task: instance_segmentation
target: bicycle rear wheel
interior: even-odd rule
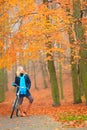
[[[16,97],[16,98],[13,105],[12,110],[10,117],[11,119],[13,115],[16,108],[16,106],[18,102],[18,97]],[[17,111],[16,116],[18,113]]]

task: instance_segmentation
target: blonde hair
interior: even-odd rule
[[[16,74],[17,74],[18,77],[20,74],[21,73],[25,73],[24,68],[22,66],[18,66]]]

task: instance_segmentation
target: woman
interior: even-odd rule
[[[17,69],[16,77],[15,78],[15,82],[19,87],[18,89],[17,87],[17,92],[19,88],[19,104],[20,116],[24,116],[22,117],[26,116],[29,109],[33,101],[33,98],[30,92],[29,91],[31,86],[31,82],[29,77],[28,74],[26,74],[22,66],[19,66]],[[29,103],[27,108],[24,112],[22,106],[22,105],[24,97],[26,97],[29,101]],[[26,86],[26,92],[23,91],[23,87],[24,89]],[[23,79],[24,76],[24,81]]]

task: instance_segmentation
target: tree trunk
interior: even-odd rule
[[[74,103],[77,104],[82,102],[81,99],[81,93],[78,81],[78,76],[76,64],[72,64],[72,68],[71,66],[72,70],[72,77],[73,91],[74,99]]]
[[[54,107],[55,106],[59,106],[60,104],[59,92],[58,85],[57,81],[55,68],[54,63],[53,61],[48,61],[48,68],[50,75],[50,79],[52,92],[53,102]]]
[[[4,70],[2,69],[0,69],[0,102],[3,102],[5,98],[4,87]]]
[[[42,56],[40,57],[41,63],[41,69],[43,78],[44,88],[47,88],[47,86],[48,88],[46,79],[45,68],[44,70],[45,66],[44,61],[43,62],[43,57]]]
[[[63,86],[62,73],[62,65],[59,61],[59,79],[60,85],[61,95],[61,99],[65,99],[64,98]]]
[[[85,44],[84,31],[82,25],[81,19],[82,19],[81,9],[81,5],[80,0],[73,0],[73,15],[75,19],[76,23],[75,21],[74,28],[77,42],[78,40],[80,44],[81,49],[80,47],[80,53],[79,53],[81,57],[81,58],[78,65],[79,65],[79,86],[80,86],[78,90],[79,90],[80,94],[80,98],[81,97],[81,93],[80,90],[84,90],[86,102],[86,106],[87,104],[87,50],[86,52],[87,48],[87,45]],[[82,100],[80,99],[79,99],[80,101]]]
[[[6,92],[8,89],[8,73],[6,69],[4,69],[4,88]]]
[[[81,54],[80,67],[81,74],[83,86],[84,93],[85,93],[86,104],[87,106],[87,45],[85,43],[83,46],[82,44],[82,49],[80,54]]]
[[[35,62],[33,62],[34,75],[34,85],[35,89],[38,89],[36,81],[36,71],[35,66]]]
[[[51,87],[53,100],[53,106],[59,106],[60,105],[60,101],[59,92],[57,80],[56,75],[55,67],[53,59],[53,58],[52,56],[52,60],[48,60],[48,68],[50,76]],[[52,48],[51,47],[51,43],[48,43],[48,49]],[[48,2],[48,0],[43,0],[43,4],[44,3]],[[49,18],[50,17],[47,17],[47,21]],[[48,57],[50,54],[47,54]],[[48,27],[47,26],[47,28],[48,28]]]

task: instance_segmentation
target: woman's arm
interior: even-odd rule
[[[28,74],[26,74],[25,77],[26,85],[28,89],[29,90],[31,86],[31,81]]]

